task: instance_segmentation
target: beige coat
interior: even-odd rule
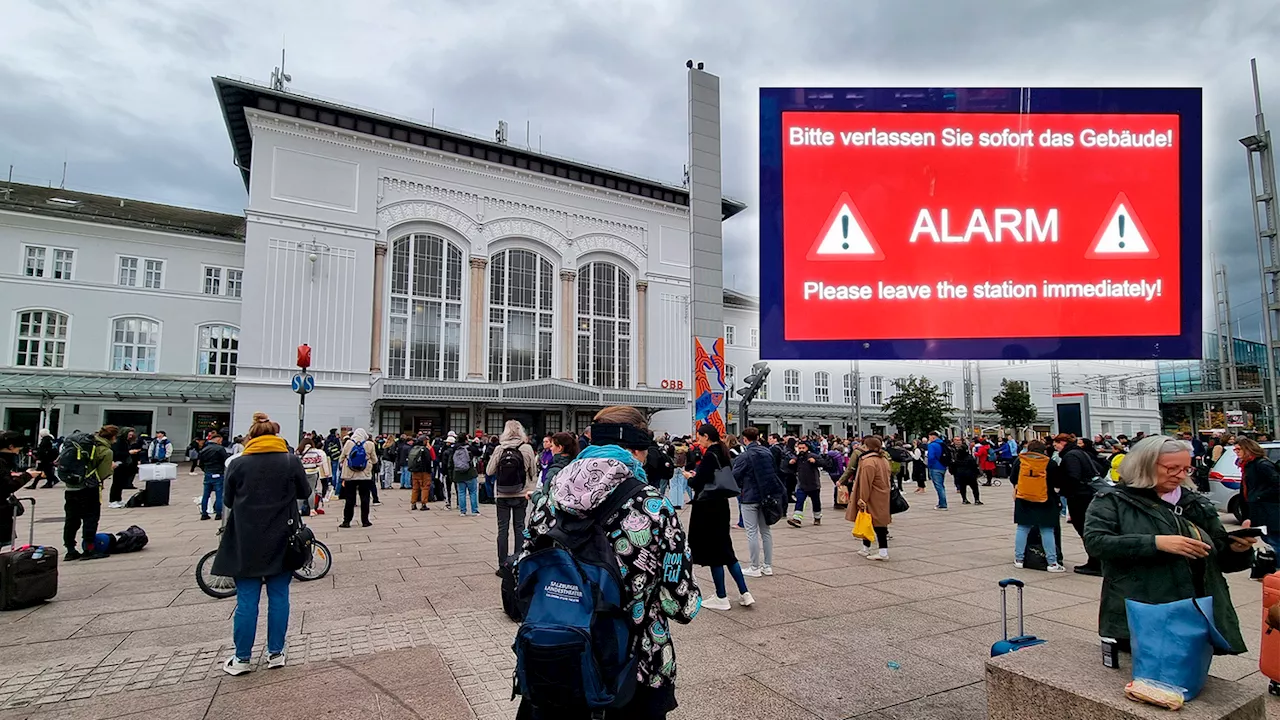
[[[865,510],[871,514],[874,527],[886,527],[891,524],[890,501],[890,493],[892,485],[891,468],[888,457],[882,452],[864,454],[859,461],[849,504],[846,510],[846,520],[855,521],[859,509],[858,501],[865,503]]]
[[[341,480],[371,480],[373,476],[373,466],[377,458],[375,443],[369,440],[366,432],[362,429],[357,429],[343,444],[341,455]],[[348,459],[357,441],[363,443],[368,459],[365,468],[359,471],[350,469],[347,464]]]

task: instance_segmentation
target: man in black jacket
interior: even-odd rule
[[[218,520],[222,519],[224,492],[224,479],[225,467],[229,454],[223,443],[223,438],[216,433],[209,438],[201,449],[199,454],[200,464],[204,471],[203,493],[200,506],[201,520],[208,520],[210,517],[207,510],[210,496],[214,495],[214,518]]]
[[[767,501],[778,504],[778,520],[785,509],[786,501],[783,497],[785,489],[777,474],[771,451],[761,446],[758,428],[748,427],[743,431],[742,437],[745,444],[742,452],[733,460],[733,474],[740,487],[739,503],[746,531],[750,556],[750,565],[743,569],[743,574],[750,577],[773,574],[772,565],[773,546],[771,529],[761,505]]]
[[[1086,450],[1077,446],[1075,436],[1063,433],[1056,436],[1053,442],[1054,448],[1058,455],[1058,472],[1053,474],[1055,478],[1054,487],[1066,500],[1071,524],[1083,540],[1086,514],[1095,494],[1091,481],[1100,474],[1098,465]],[[1090,556],[1085,564],[1074,567],[1077,574],[1097,576],[1102,575],[1100,563]]]

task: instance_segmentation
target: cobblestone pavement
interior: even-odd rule
[[[1096,642],[1097,580],[1068,573],[1057,576],[1013,569],[1010,488],[984,488],[985,505],[934,511],[928,495],[906,494],[914,508],[894,520],[889,563],[861,559],[841,513],[828,512],[823,526],[775,527],[775,576],[748,580],[757,605],[722,613],[705,609],[691,625],[672,628],[679,668],[677,718],[986,718],[982,666],[1000,632],[998,579],[1015,575],[1027,581],[1028,631],[1049,639],[1076,638]],[[111,698],[172,697],[174,705],[148,711],[148,720],[219,717],[214,695],[249,687],[221,673],[220,662],[231,653],[230,620],[235,601],[208,598],[194,585],[194,563],[216,544],[214,523],[196,519],[197,477],[180,478],[170,507],[103,511],[104,531],[140,524],[152,538],[144,552],[87,563],[63,563],[58,600],[36,608],[0,613],[0,640],[7,658],[0,670],[0,718],[120,718],[101,709]],[[354,673],[379,657],[412,649],[438,654],[453,681],[432,691],[457,694],[474,718],[511,718],[512,624],[500,611],[493,508],[483,505],[481,518],[461,518],[438,503],[431,512],[409,512],[406,491],[387,490],[369,528],[339,530],[333,512],[310,523],[334,554],[333,571],[321,581],[292,584],[288,666],[281,676],[299,684],[341,667]],[[1246,639],[1260,638],[1260,586],[1237,574],[1230,578]],[[37,541],[58,545],[61,493],[37,490]],[[1256,639],[1248,656],[1216,659],[1213,674],[1266,688],[1257,670]],[[1063,538],[1069,563],[1084,560],[1078,539]],[[739,556],[746,559],[745,535],[733,530]],[[713,588],[708,574],[699,569],[704,594]]]

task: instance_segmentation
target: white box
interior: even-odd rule
[[[139,474],[138,478],[140,481],[157,480],[175,480],[177,477],[177,465],[172,463],[159,463],[157,464],[144,464],[139,466]]]

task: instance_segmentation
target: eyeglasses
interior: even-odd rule
[[[1191,466],[1183,465],[1167,465],[1158,463],[1157,465],[1163,473],[1169,476],[1186,476],[1190,475],[1193,469]]]

